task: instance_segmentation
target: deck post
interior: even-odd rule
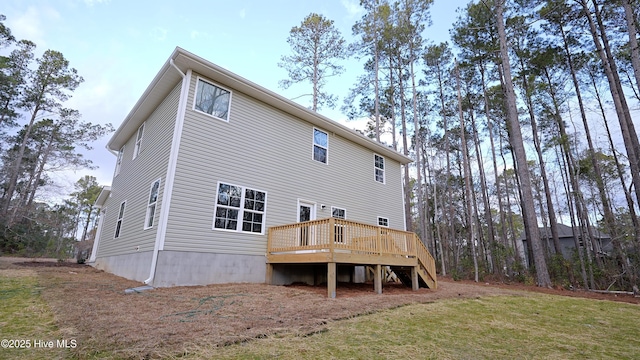
[[[379,263],[375,265],[374,280],[374,290],[376,294],[382,294],[382,267]]]
[[[415,291],[419,290],[418,268],[417,266],[413,266],[412,265],[411,270],[412,290]]]
[[[327,263],[328,270],[327,271],[327,283],[328,297],[331,298],[335,298],[336,296],[336,280],[337,282],[336,273],[336,263],[334,262],[331,262]]]
[[[265,283],[268,285],[272,285],[273,283],[273,264],[269,263],[267,263],[266,266],[266,272]]]

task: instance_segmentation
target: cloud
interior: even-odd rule
[[[59,13],[53,8],[46,6],[38,7],[30,6],[24,13],[14,18],[7,19],[7,25],[11,28],[12,32],[17,39],[27,39],[33,41],[39,46],[46,47],[46,42],[44,39],[46,32],[45,26],[57,22],[61,17]]]
[[[352,0],[341,0],[341,2],[350,17],[357,17],[361,15],[364,11],[364,9],[360,6],[358,1]]]

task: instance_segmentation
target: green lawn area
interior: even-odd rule
[[[371,314],[328,323],[326,331],[307,336],[279,335],[220,348],[201,346],[191,348],[180,359],[420,359],[640,359],[640,306],[621,303],[522,292],[522,296],[492,296],[469,299],[438,300],[434,302],[400,307]],[[31,347],[24,349],[0,348],[0,359],[31,359],[70,358],[79,353],[66,349],[35,348],[34,340],[59,341],[74,330],[55,322],[55,316],[42,298],[36,274],[23,273],[13,276],[0,276],[0,339],[31,341]],[[117,359],[122,355],[105,347],[82,352],[84,354],[97,354],[98,358]]]
[[[0,359],[42,359],[65,358],[69,353],[67,349],[59,347],[65,339],[63,332],[56,327],[53,313],[40,296],[41,289],[38,285],[36,275],[29,272],[16,272],[9,276],[0,276],[0,339],[2,343],[0,350]]]
[[[462,300],[449,300],[426,304],[413,305],[333,323],[328,331],[308,337],[286,337],[261,339],[220,349],[204,349],[193,358],[271,359],[504,359],[640,359],[640,306],[622,303],[532,294],[524,297],[504,296]]]

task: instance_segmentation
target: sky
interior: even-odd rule
[[[47,49],[59,50],[85,80],[63,106],[79,110],[85,121],[102,124],[111,123],[117,129],[131,109],[176,47],[181,47],[268,89],[289,98],[294,98],[309,91],[310,85],[296,85],[286,90],[278,88],[278,81],[287,77],[286,71],[277,66],[281,56],[290,54],[290,48],[286,40],[291,28],[300,24],[305,17],[312,12],[319,13],[331,20],[349,43],[355,41],[350,28],[364,13],[357,0],[328,0],[322,1],[300,0],[175,1],[111,0],[4,0],[0,13],[6,16],[5,25],[9,27],[16,39],[27,39],[36,43],[38,57]],[[111,185],[116,157],[105,149],[108,136],[93,144],[94,149],[85,154],[99,169],[56,174],[55,180],[66,189],[84,175],[94,175],[101,185]],[[435,0],[431,10],[433,24],[425,31],[425,38],[434,43],[449,40],[449,30],[457,17],[457,9],[465,7],[469,0]],[[339,96],[339,106],[363,70],[361,61],[353,59],[341,63],[346,67],[345,73],[329,80],[327,87],[328,92]],[[362,124],[346,123],[346,117],[337,110],[324,109],[319,112],[352,128],[359,128]],[[310,103],[309,97],[295,100],[307,107]],[[11,49],[0,49],[0,54],[6,55]]]

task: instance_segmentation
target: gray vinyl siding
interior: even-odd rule
[[[312,159],[313,139],[313,125],[231,89],[232,95],[229,123],[193,110],[193,101],[197,75],[193,73],[180,148],[164,250],[193,251],[255,255],[263,255],[266,250],[267,235],[212,230],[217,186],[219,181],[267,192],[266,227],[294,223],[297,219],[297,199],[317,202],[317,219],[331,217],[331,205],[346,209],[347,219],[377,225],[377,216],[388,217],[391,228],[404,229],[402,198],[401,167],[399,163],[385,157],[386,184],[375,182],[373,151],[329,132],[328,163],[324,164]],[[320,204],[326,204],[326,210],[320,210]]]
[[[159,223],[160,210],[162,206],[162,195],[165,185],[168,160],[172,141],[181,86],[180,82],[170,93],[146,121],[139,155],[133,159],[137,130],[131,136],[126,144],[120,172],[113,180],[111,189],[111,197],[106,201],[107,211],[97,253],[97,257],[120,255],[153,250]],[[156,179],[161,179],[153,226],[154,227],[144,230],[145,220],[151,185]],[[126,200],[126,204],[122,226],[119,238],[114,239],[117,218],[121,202]]]

